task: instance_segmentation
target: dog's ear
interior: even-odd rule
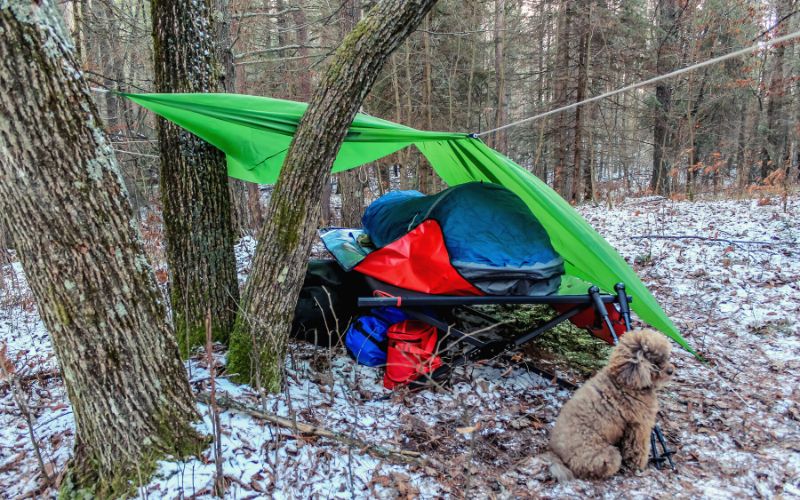
[[[636,332],[632,332],[623,337],[622,341],[615,349],[612,355],[609,366],[610,373],[619,385],[636,390],[643,389],[652,386],[651,364],[646,355],[645,350],[640,337]]]

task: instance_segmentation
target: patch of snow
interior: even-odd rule
[[[455,496],[649,498],[663,496],[714,498],[800,496],[800,273],[800,197],[790,198],[786,212],[778,201],[766,204],[751,200],[680,202],[653,197],[629,200],[617,208],[579,207],[584,216],[630,262],[691,343],[711,361],[707,367],[683,352],[675,351],[676,379],[662,393],[660,423],[676,453],[677,471],[626,471],[606,481],[575,481],[560,485],[547,478],[536,456],[545,449],[548,431],[568,393],[520,366],[497,363],[476,364],[458,370],[449,390],[412,393],[385,391],[380,370],[358,366],[341,350],[332,351],[293,342],[286,363],[286,387],[282,393],[259,399],[251,389],[218,377],[217,391],[238,402],[325,428],[371,444],[420,452],[426,464],[397,464],[333,440],[304,436],[232,410],[221,411],[223,469],[230,482],[226,496],[234,498],[253,496],[363,498],[417,495],[424,498]],[[52,347],[18,262],[0,269],[9,287],[0,291],[0,342],[7,343],[9,356],[31,373],[57,370]],[[38,470],[26,428],[7,386],[0,387],[0,490],[12,497],[38,492]],[[35,413],[36,437],[56,473],[66,464],[74,439],[74,423],[61,379],[56,377],[29,382],[25,392]],[[161,461],[153,479],[140,490],[143,495],[174,498],[186,495],[209,497],[216,470],[211,446],[198,459]],[[249,236],[235,246],[240,283],[248,276],[256,242]],[[206,392],[210,371],[202,358],[186,362],[193,389]],[[200,404],[202,432],[211,432],[207,405]],[[728,240],[633,238],[646,236],[695,236]],[[224,350],[216,349],[217,365],[224,362]]]

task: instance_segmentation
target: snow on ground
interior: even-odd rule
[[[378,371],[356,365],[344,354],[295,343],[286,362],[287,384],[285,391],[260,402],[250,389],[218,378],[218,391],[237,401],[380,446],[420,452],[422,460],[411,464],[379,457],[369,448],[349,447],[337,441],[302,435],[229,409],[221,412],[223,463],[230,498],[381,497],[544,496],[635,497],[800,497],[800,249],[800,198],[793,197],[784,210],[781,200],[738,200],[688,203],[654,198],[633,199],[617,207],[580,207],[582,213],[633,265],[691,343],[711,362],[708,367],[676,350],[677,377],[662,393],[661,425],[677,454],[678,471],[625,472],[607,481],[552,482],[535,456],[544,450],[548,429],[570,393],[527,371],[522,364],[499,363],[472,366],[457,373],[451,390],[410,394],[384,391]],[[40,320],[18,262],[0,270],[0,342],[5,343],[33,417],[35,435],[50,474],[57,475],[67,461],[74,438],[74,424],[46,330]],[[0,490],[4,498],[25,495],[55,496],[54,489],[41,489],[39,470],[27,430],[8,383],[0,380]],[[211,447],[198,459],[161,462],[154,478],[139,491],[144,497],[210,496],[215,466]],[[208,391],[208,367],[200,355],[186,364],[194,390]],[[236,247],[242,281],[248,274],[255,241],[246,237]],[[198,426],[210,433],[208,406],[198,405],[206,420]],[[215,366],[220,369],[225,353],[217,349]]]

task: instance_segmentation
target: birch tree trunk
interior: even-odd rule
[[[200,452],[205,442],[189,423],[199,418],[153,273],[147,261],[138,228],[113,152],[102,130],[53,1],[10,0],[0,5],[0,152],[0,224],[8,228],[54,345],[76,424],[76,447],[61,489],[66,496],[118,497],[127,494],[140,479],[146,480],[164,454],[181,455]]]
[[[351,122],[390,55],[415,28],[437,0],[382,0],[374,6],[366,16],[345,39],[331,61],[294,136],[270,202],[267,220],[259,234],[252,274],[248,282],[236,328],[232,336],[227,369],[241,380],[247,380],[274,393],[281,388],[281,374],[292,315],[307,266],[307,261],[320,213],[320,199],[332,165]]]
[[[211,310],[213,339],[226,342],[235,320],[239,294],[233,246],[234,233],[226,165],[223,153],[206,142],[174,124],[159,117],[159,142],[161,153],[161,194],[163,205],[173,314],[178,342],[183,356],[187,356],[191,347],[205,345],[205,315]],[[209,17],[209,0],[152,0],[152,8],[156,89],[160,92],[208,92],[218,90],[219,72],[215,65],[214,33]]]

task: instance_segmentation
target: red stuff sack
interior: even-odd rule
[[[596,337],[606,342],[611,345],[614,345],[614,341],[608,327],[594,309],[590,307],[570,318],[570,322],[579,328],[584,328]],[[625,323],[622,315],[613,303],[606,303],[605,305],[615,333],[618,338],[622,337],[627,331]],[[551,306],[559,313],[563,313],[576,306],[576,304],[555,304]]]
[[[388,344],[386,368],[384,378],[384,388],[393,389],[400,385],[406,384],[420,377],[421,375],[431,373],[442,365],[442,361],[440,357],[434,354],[437,343],[437,333],[436,328],[418,320],[406,320],[391,326],[387,332]]]

